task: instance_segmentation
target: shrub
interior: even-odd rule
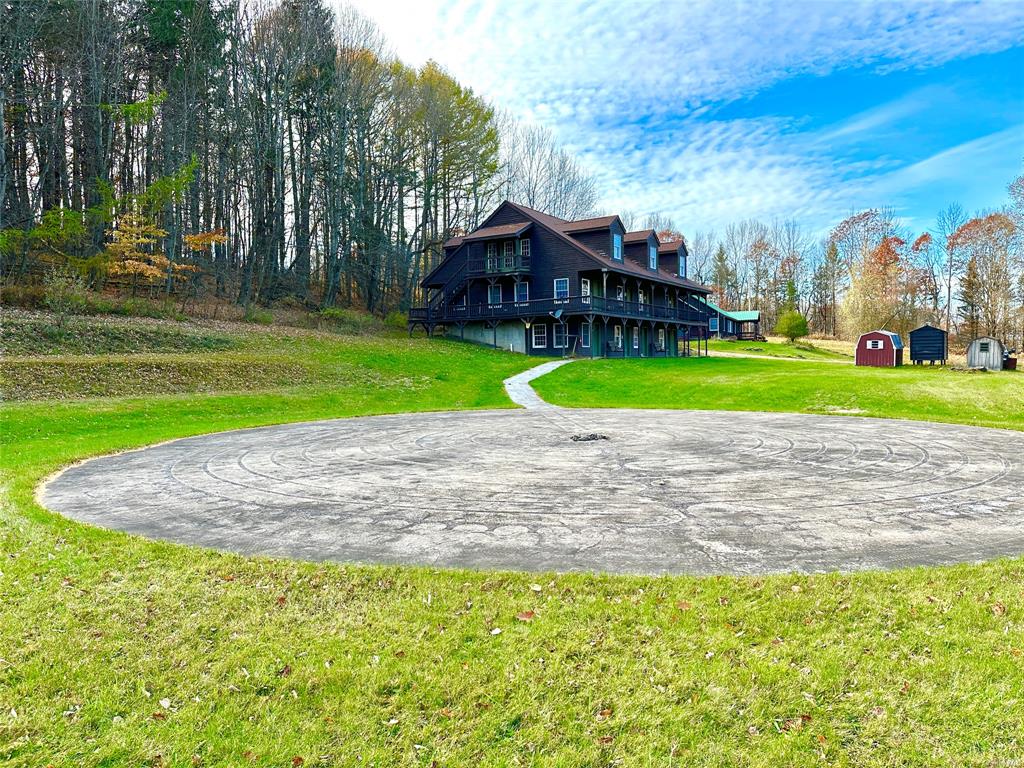
[[[791,344],[798,338],[808,335],[808,325],[806,320],[798,311],[790,311],[785,313],[779,318],[774,331],[776,335],[787,337]]]
[[[46,274],[44,278],[45,302],[46,307],[57,316],[57,329],[62,329],[68,315],[82,313],[87,308],[87,296],[85,283],[80,275],[68,271],[54,269]]]
[[[333,308],[322,309],[319,313],[320,324],[336,332],[350,334],[369,333],[379,329],[379,321],[371,315],[351,309]]]
[[[251,305],[245,309],[244,321],[262,325],[271,325],[274,321],[274,316],[270,311],[261,309]]]
[[[38,310],[46,308],[46,292],[43,285],[35,284],[28,285],[0,285],[0,305]]]
[[[385,324],[390,327],[404,330],[407,326],[408,319],[406,314],[398,311],[393,311],[388,313],[385,319]]]

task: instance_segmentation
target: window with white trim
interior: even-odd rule
[[[633,342],[632,344],[633,348],[638,350],[640,345],[640,330],[638,326],[634,326],[632,330],[632,338]]]
[[[520,254],[524,261],[529,259],[530,255],[530,249],[531,243],[529,238],[521,238],[519,242],[520,244]]]
[[[590,279],[586,278],[581,278],[581,296],[591,296],[591,284]]]
[[[990,342],[979,342],[979,353],[988,353],[990,350]]]
[[[623,301],[625,297],[624,286],[619,284],[616,289],[616,300]]]
[[[657,246],[649,244],[648,252],[649,260],[649,268],[656,272],[658,265]]]
[[[581,326],[580,328],[581,332],[580,336],[581,340],[581,346],[584,348],[590,348],[591,344],[591,324],[587,322],[581,322]]]
[[[501,284],[493,284],[488,287],[488,300],[489,304],[500,304],[502,300]]]
[[[646,301],[646,294],[643,289],[639,289],[638,294],[638,304],[643,305]]]
[[[554,280],[554,299],[561,299],[568,298],[569,294],[569,282],[568,278],[558,278]]]
[[[868,350],[878,350],[883,348],[883,342],[880,340],[868,340],[867,345]]]
[[[486,248],[487,272],[493,272],[497,271],[497,243],[493,242],[488,242]]]
[[[680,253],[679,258],[679,262],[678,273],[680,277],[685,278],[687,277],[687,261],[686,256]]]
[[[623,239],[622,235],[616,232],[617,233],[613,233],[612,242],[612,256],[614,260],[622,261],[623,257]]]
[[[623,336],[622,327],[619,323],[613,326],[613,347],[616,349],[621,350],[623,345]]]
[[[567,327],[565,323],[558,322],[553,325],[553,344],[554,348],[563,349],[567,347]]]
[[[507,270],[513,270],[515,263],[515,242],[511,240],[505,242],[504,251],[503,267]]]
[[[527,302],[529,299],[529,283],[523,281],[515,283],[515,302]]]
[[[657,340],[658,347],[660,351],[665,349],[665,328],[658,328]]]
[[[719,329],[719,320],[717,316],[709,317],[709,330],[716,333]]]
[[[532,344],[533,348],[547,348],[547,324],[535,324],[532,328]]]

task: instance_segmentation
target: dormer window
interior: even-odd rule
[[[681,253],[679,255],[679,266],[678,273],[680,277],[685,278],[687,277],[687,267],[686,256]]]
[[[652,271],[656,271],[658,266],[657,246],[653,245],[649,245],[648,252],[649,263],[649,267]]]
[[[612,254],[613,259],[617,261],[622,261],[623,257],[623,238],[621,234],[617,232],[613,233]]]

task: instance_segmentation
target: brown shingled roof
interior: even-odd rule
[[[657,235],[653,229],[647,229],[631,232],[627,232],[624,237],[624,243],[631,243],[646,241],[652,234]]]
[[[508,201],[509,205],[548,228],[565,241],[595,261],[602,267],[614,272],[625,273],[649,279],[654,278],[675,285],[710,294],[710,289],[692,281],[680,277],[676,274],[662,269],[653,272],[628,259],[619,262],[599,252],[592,250],[567,234],[561,224],[576,224],[580,222],[568,222]],[[602,217],[610,222],[618,217]],[[594,218],[586,221],[596,221]]]
[[[443,243],[443,247],[445,249],[458,247],[465,240],[464,236],[456,236],[451,238]]]
[[[516,237],[531,226],[531,222],[527,221],[494,226],[478,229],[468,235],[464,236],[463,241],[471,241],[504,237]]]
[[[591,229],[602,229],[610,226],[618,217],[617,215],[597,217],[568,222],[564,222],[559,225],[560,229],[565,232],[583,231]]]
[[[683,245],[684,241],[680,240],[672,241],[660,243],[658,249],[658,253],[675,253]]]

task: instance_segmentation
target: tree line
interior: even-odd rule
[[[379,313],[406,308],[416,297],[418,281],[441,259],[444,240],[473,228],[499,200],[507,197],[567,218],[590,214],[597,197],[593,180],[546,130],[517,124],[431,62],[415,70],[388,53],[378,29],[351,8],[336,10],[323,0],[0,0],[0,169],[0,239],[4,281],[31,281],[52,268],[76,270],[93,288],[114,285],[151,294],[211,294],[247,305],[292,298],[311,307],[354,306]]]
[[[760,309],[763,328],[772,329],[785,311],[795,309],[806,317],[811,333],[850,339],[868,330],[883,328],[905,334],[927,321],[967,340],[983,334],[998,337],[1019,349],[1024,347],[1024,176],[1019,176],[1008,185],[1006,203],[1001,208],[969,215],[956,203],[940,211],[928,231],[911,232],[888,207],[854,212],[818,238],[794,220],[771,223],[745,219],[720,231],[698,230],[686,238],[692,278],[713,288],[713,298],[725,309]],[[627,214],[628,225],[658,229],[664,238],[680,236],[670,219],[653,214],[643,219]]]

